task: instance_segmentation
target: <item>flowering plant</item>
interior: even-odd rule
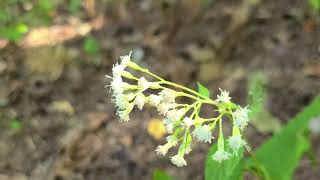
[[[179,145],[177,154],[171,157],[171,162],[179,167],[187,164],[184,158],[185,154],[190,153],[193,139],[206,143],[211,143],[214,138],[213,133],[218,125],[217,151],[212,155],[212,159],[218,162],[221,162],[237,155],[240,148],[247,147],[247,143],[242,137],[242,133],[249,121],[248,115],[249,109],[246,107],[242,107],[232,102],[228,92],[224,90],[220,89],[221,94],[217,95],[217,99],[210,99],[209,92],[203,85],[198,84],[199,88],[198,92],[186,87],[166,80],[154,74],[147,69],[140,66],[131,60],[131,51],[130,54],[125,56],[120,56],[120,62],[114,65],[112,69],[112,76],[105,76],[111,80],[108,86],[112,91],[112,100],[115,104],[117,108],[117,113],[122,121],[130,121],[129,113],[136,107],[142,110],[146,103],[156,108],[159,113],[164,116],[163,122],[165,126],[166,132],[170,135],[166,137],[167,143],[163,145],[158,146],[156,150],[157,154],[165,155],[173,147]],[[208,105],[213,106],[216,116],[211,118],[207,118],[201,117],[200,112],[203,105]],[[232,122],[232,135],[225,140],[223,132],[223,120],[228,120]],[[139,72],[146,76],[137,77],[131,73],[129,69]],[[187,97],[189,103],[184,103]]]

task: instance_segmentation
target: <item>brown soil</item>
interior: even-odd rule
[[[141,65],[172,81],[194,88],[198,80],[209,87],[214,96],[218,91],[218,87],[229,89],[234,100],[242,105],[246,105],[248,77],[255,72],[263,72],[267,78],[268,99],[266,108],[284,124],[312,100],[320,91],[320,19],[312,14],[306,3],[298,0],[264,1],[253,4],[234,1],[216,1],[211,6],[204,8],[196,0],[172,1],[153,1],[142,0],[129,2],[125,5],[114,4],[109,6],[96,1],[97,14],[103,13],[106,22],[101,30],[94,31],[92,35],[98,38],[101,48],[97,55],[87,55],[82,49],[83,39],[74,39],[56,47],[44,47],[33,49],[23,49],[18,46],[11,44],[0,50],[0,154],[0,179],[61,180],[151,179],[153,170],[157,168],[164,170],[178,179],[203,179],[205,155],[210,145],[202,144],[195,144],[192,152],[187,156],[188,166],[179,169],[171,164],[168,157],[157,156],[155,152],[157,145],[165,142],[156,140],[146,132],[148,121],[153,117],[157,117],[155,110],[147,108],[142,111],[134,111],[129,123],[118,123],[114,107],[110,100],[110,93],[103,87],[108,83],[105,74],[111,74],[112,64],[116,62],[119,56],[125,54],[130,50],[134,51],[134,55]],[[320,179],[320,172],[313,167],[312,161],[304,158],[294,176],[295,180],[313,180]],[[248,130],[248,141],[255,148],[271,135],[259,133],[252,125]],[[320,161],[320,150],[319,137],[314,136],[312,146],[316,156],[316,160]],[[60,101],[68,102],[75,112],[57,109],[53,104]],[[38,63],[40,67],[48,68],[45,73],[32,71],[30,63]],[[20,129],[12,128],[12,118],[22,123]],[[48,67],[47,63],[54,61],[61,64]]]

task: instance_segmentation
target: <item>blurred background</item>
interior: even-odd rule
[[[170,163],[169,157],[157,156],[155,150],[158,145],[164,143],[165,136],[159,116],[154,109],[147,108],[142,111],[134,111],[129,123],[119,123],[114,106],[111,102],[109,90],[104,88],[107,83],[106,74],[111,74],[112,65],[119,60],[119,55],[125,55],[132,50],[134,61],[167,79],[195,89],[197,81],[209,87],[213,98],[219,92],[218,88],[228,89],[234,101],[242,105],[253,104],[252,124],[248,128],[246,136],[253,149],[278,130],[307,105],[320,91],[320,0],[284,0],[280,1],[260,0],[67,0],[1,0],[0,6],[0,180],[102,180],[151,179],[154,169],[160,169],[179,179],[199,180],[204,178],[204,162],[209,145],[198,143],[194,144],[193,151],[186,158],[188,166],[179,169]],[[320,179],[320,171],[314,170],[313,161],[304,157],[294,176],[298,180],[313,180]],[[312,125],[312,145],[314,159],[320,160],[319,120]],[[249,175],[246,179],[257,179]]]

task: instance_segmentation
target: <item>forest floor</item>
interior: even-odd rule
[[[76,23],[69,23],[71,18],[62,11],[56,18],[56,24],[65,24],[59,27],[47,26],[49,32],[55,28],[60,30],[63,34],[49,34],[56,43],[51,46],[47,38],[30,41],[26,38],[22,43],[10,43],[0,48],[0,180],[14,179],[19,180],[129,180],[151,179],[153,169],[162,169],[178,179],[204,179],[204,164],[209,145],[196,143],[191,153],[185,157],[189,165],[180,169],[171,164],[169,157],[156,156],[155,148],[165,140],[153,137],[148,131],[148,122],[153,118],[160,118],[154,109],[146,108],[141,112],[135,110],[128,123],[119,123],[114,106],[110,101],[111,95],[104,85],[108,84],[105,74],[111,74],[112,65],[122,56],[132,50],[134,59],[143,66],[169,80],[196,89],[196,81],[204,84],[211,90],[213,98],[219,91],[219,87],[228,90],[235,101],[242,105],[247,105],[248,85],[249,78],[258,72],[266,77],[267,100],[264,107],[284,125],[308,104],[320,91],[320,19],[311,14],[306,2],[298,0],[268,1],[215,1],[212,5],[204,7],[199,1],[186,0],[179,3],[172,1],[152,1],[142,0],[132,2],[107,5],[97,1],[93,12],[89,10],[76,20]],[[315,170],[311,160],[304,158],[294,176],[295,180],[320,180],[320,171]],[[85,39],[74,30],[80,26],[89,29],[90,37],[95,37],[100,45],[96,54],[85,53],[82,46]],[[254,126],[249,125],[246,136],[252,148],[258,147],[271,133],[258,131]],[[312,136],[313,140],[312,149],[315,154],[316,160],[320,161],[320,149],[319,136]],[[43,31],[35,31],[38,35]]]

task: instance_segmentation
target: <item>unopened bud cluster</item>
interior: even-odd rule
[[[230,158],[238,153],[239,149],[247,145],[242,136],[242,132],[247,125],[249,120],[248,115],[249,109],[241,107],[232,103],[228,92],[220,89],[221,93],[215,100],[210,99],[191,89],[165,80],[146,69],[131,61],[131,54],[120,57],[120,62],[114,65],[112,69],[112,76],[106,76],[111,79],[111,83],[107,86],[111,88],[112,92],[112,100],[117,108],[117,113],[121,121],[130,121],[129,115],[134,107],[142,110],[145,105],[148,104],[156,108],[159,113],[164,117],[163,121],[168,135],[166,139],[166,144],[157,147],[156,152],[162,155],[166,155],[169,149],[179,145],[177,154],[171,157],[172,163],[179,167],[188,164],[183,157],[187,154],[191,151],[192,142],[195,138],[198,142],[210,143],[215,139],[212,133],[218,125],[219,129],[219,137],[217,138],[218,150],[213,154],[212,158],[219,162]],[[215,118],[206,118],[200,117],[201,106],[205,104],[212,105],[218,114]],[[225,141],[222,129],[222,120],[229,119],[233,124],[232,135]],[[128,68],[144,73],[146,77],[137,77],[126,70]],[[190,98],[193,102],[189,104],[178,103],[177,100],[178,97]],[[154,81],[147,80],[146,76]],[[155,91],[158,93],[151,93]]]

